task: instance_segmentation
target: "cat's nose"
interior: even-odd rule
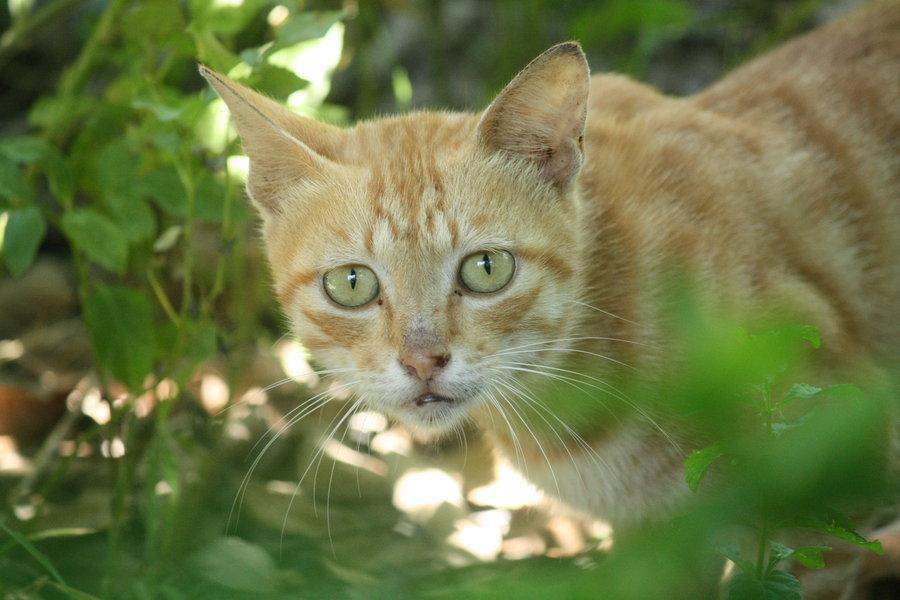
[[[434,371],[445,367],[450,359],[450,354],[410,354],[408,355],[401,355],[400,362],[409,374],[424,381],[430,380],[434,376]]]

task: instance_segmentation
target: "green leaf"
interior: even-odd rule
[[[124,273],[128,256],[128,241],[118,225],[103,215],[91,209],[81,209],[64,215],[62,219],[62,226],[63,230],[76,248],[82,251],[92,260],[106,268],[120,274]]]
[[[728,600],[801,600],[799,581],[792,575],[783,571],[775,570],[762,580],[756,579],[746,573],[738,573],[732,578],[729,588]]]
[[[206,0],[190,0],[190,7],[193,21],[202,23],[212,31],[223,34],[236,34],[248,24],[267,4],[269,0],[246,0],[238,3],[230,2],[210,2]]]
[[[96,360],[100,368],[110,373],[132,390],[139,390],[146,376],[152,369],[156,346],[151,305],[147,298],[131,288],[115,285],[101,285],[89,291],[84,309]]]
[[[3,139],[0,143],[0,153],[12,161],[19,164],[25,164],[38,162],[48,155],[50,148],[44,141],[39,138],[31,136],[19,136]]]
[[[151,172],[137,181],[135,186],[136,190],[153,200],[163,211],[172,216],[184,218],[187,214],[187,208],[184,199],[184,188],[176,170],[171,167],[165,167]]]
[[[27,180],[24,175],[21,168],[15,162],[0,156],[0,200],[6,200],[5,204],[19,205],[24,204],[29,204],[33,201],[34,195],[31,185]]]
[[[278,587],[278,571],[274,560],[262,548],[235,537],[224,537],[207,544],[191,561],[200,576],[207,580],[227,588],[261,594],[275,592]]]
[[[124,193],[115,192],[103,194],[103,201],[128,241],[135,242],[151,238],[156,232],[157,223],[155,215],[148,205],[147,201],[135,193]]]
[[[824,396],[843,398],[849,400],[859,400],[862,394],[859,388],[851,384],[829,386],[821,388],[806,384],[795,384],[778,404],[779,407],[798,399],[809,399]]]
[[[320,38],[326,35],[330,28],[344,16],[343,11],[324,11],[320,12],[300,12],[296,13],[275,30],[275,43],[269,53],[300,42]]]
[[[792,556],[794,552],[794,550],[780,543],[769,540],[769,559],[768,570],[774,569],[778,564]]]
[[[823,533],[869,550],[879,555],[884,554],[884,550],[880,542],[876,540],[871,541],[862,536],[854,530],[852,525],[846,517],[832,511],[823,517],[807,517],[796,522],[795,526]]]
[[[735,544],[730,544],[726,545],[718,546],[714,550],[734,563],[746,574],[751,574],[755,572],[755,566],[753,562],[744,558],[743,558],[740,547]]]
[[[197,49],[197,56],[198,60],[213,69],[220,72],[228,72],[241,61],[238,56],[223,46],[214,33],[199,21],[193,21],[188,28],[188,32],[192,37]]]
[[[243,82],[251,88],[263,90],[267,94],[279,100],[284,100],[291,94],[307,86],[308,82],[288,69],[267,63],[263,63]],[[241,53],[243,57],[247,53]]]
[[[832,549],[828,546],[808,546],[799,548],[793,551],[791,557],[804,566],[815,569],[819,569],[825,567],[825,560],[822,553]]]
[[[19,136],[0,141],[0,154],[12,163],[21,164],[36,164],[40,166],[46,176],[52,191],[59,198],[66,200],[70,199],[74,193],[74,177],[68,162],[58,151],[49,145],[42,139],[31,136]],[[19,195],[24,191],[20,187]],[[4,194],[0,188],[0,195]],[[4,178],[0,174],[0,179]]]
[[[2,238],[3,242],[2,252],[4,261],[13,275],[18,275],[25,271],[31,264],[46,233],[46,221],[37,206],[28,206],[23,208],[9,211],[4,234]]]
[[[725,454],[719,444],[714,444],[706,448],[694,451],[685,459],[685,479],[691,491],[696,492],[701,482],[705,476],[711,464]]]

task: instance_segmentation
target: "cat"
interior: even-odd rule
[[[340,371],[359,402],[427,435],[445,435],[474,423],[534,483],[579,510],[625,528],[671,514],[691,498],[682,474],[686,449],[700,447],[684,432],[664,426],[654,409],[635,405],[614,383],[631,373],[662,383],[678,371],[680,353],[671,336],[669,296],[676,278],[688,280],[702,309],[759,328],[772,315],[819,328],[823,371],[869,368],[877,372],[900,356],[900,3],[886,0],[799,38],[733,72],[706,90],[688,98],[671,98],[619,74],[590,75],[585,55],[576,42],[557,44],[535,59],[480,113],[421,112],[369,121],[344,130],[297,115],[270,99],[202,66],[201,73],[228,105],[250,163],[247,190],[261,217],[263,237],[277,296],[299,339],[324,368]],[[551,378],[586,383],[602,401],[569,415],[538,396],[539,381]]]

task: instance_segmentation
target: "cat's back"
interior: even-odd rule
[[[699,278],[717,282],[716,297],[747,304],[750,298],[786,299],[802,306],[797,312],[823,328],[838,352],[864,348],[900,354],[900,0],[874,1],[860,11],[792,41],[737,70],[698,95],[683,99],[669,98],[621,77],[602,75],[592,81],[582,194],[596,205],[595,228],[642,251],[640,257],[617,268],[633,274],[635,292],[674,258],[687,264]],[[596,259],[617,260],[613,255]]]

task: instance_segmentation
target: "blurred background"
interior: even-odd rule
[[[699,90],[742,61],[861,3],[831,0],[343,0],[4,0],[0,6],[0,595],[7,598],[197,599],[220,598],[593,597],[601,580],[609,597],[654,598],[695,577],[694,537],[678,530],[665,537],[683,552],[679,560],[659,540],[639,551],[644,569],[617,566],[612,583],[595,575],[610,540],[604,525],[565,517],[509,468],[496,464],[475,431],[443,443],[422,444],[375,412],[344,419],[340,402],[323,403],[321,393],[340,398],[340,384],[317,376],[304,349],[285,335],[287,327],[270,294],[268,269],[258,247],[254,217],[242,194],[243,158],[223,107],[197,75],[198,61],[258,88],[305,114],[344,126],[370,117],[425,108],[480,110],[518,70],[551,44],[574,39],[582,43],[594,71],[621,71],[679,96]]]

